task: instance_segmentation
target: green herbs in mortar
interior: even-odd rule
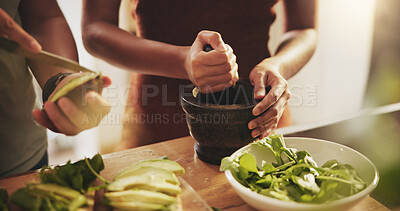
[[[292,201],[308,203],[322,203],[337,200],[354,194],[364,189],[366,185],[362,179],[358,176],[356,171],[351,165],[339,163],[337,160],[329,160],[319,168],[308,151],[299,151],[293,148],[286,147],[283,137],[278,135],[272,135],[268,137],[257,141],[250,144],[259,146],[268,153],[272,152],[276,162],[270,163],[264,161],[258,166],[257,161],[253,154],[245,151],[233,158],[229,157],[225,157],[221,162],[220,171],[230,170],[237,181],[246,187],[260,194],[286,201]]]

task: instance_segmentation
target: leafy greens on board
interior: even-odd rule
[[[86,158],[71,164],[70,160],[67,164],[52,168],[48,167],[43,167],[40,172],[41,183],[35,183],[27,184],[27,186],[18,190],[12,194],[11,201],[18,206],[26,210],[65,210],[67,211],[76,210],[80,207],[88,203],[88,199],[82,194],[91,189],[95,189],[99,187],[90,187],[97,177],[104,182],[107,183],[99,174],[100,171],[104,169],[104,164],[100,154],[96,154],[92,159]]]
[[[92,159],[88,159],[90,166],[86,162],[85,159],[72,163],[69,160],[67,164],[61,166],[57,166],[53,168],[47,167],[43,167],[40,172],[40,178],[42,183],[46,183],[55,184],[72,188],[82,193],[88,190],[89,187],[94,181],[97,177],[97,175],[100,171],[104,169],[104,164],[102,158],[100,154],[96,154]],[[97,173],[96,174],[92,171],[93,170]]]
[[[296,149],[286,147],[283,137],[278,135],[272,135],[268,137],[251,143],[251,145],[257,145],[262,148],[273,153],[276,163],[268,163],[263,160],[261,166],[257,166],[257,161],[253,154],[246,151],[238,155],[234,158],[226,157],[221,161],[220,171],[230,170],[235,179],[244,186],[260,194],[286,201],[292,201],[310,203],[323,203],[343,198],[354,194],[364,189],[366,185],[362,179],[358,176],[356,171],[351,165],[339,163],[337,160],[330,160],[318,168],[316,163],[307,151],[297,151]]]

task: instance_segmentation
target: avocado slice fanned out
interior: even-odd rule
[[[166,180],[161,177],[155,177],[147,175],[142,175],[144,176],[129,176],[113,182],[108,185],[107,190],[110,191],[122,191],[134,188],[143,189],[141,190],[157,191],[168,194],[169,195],[176,195],[180,193],[181,193],[181,189],[178,185],[174,185],[165,181]]]
[[[176,202],[176,198],[163,193],[145,190],[126,190],[128,191],[112,192],[105,193],[105,197],[106,197],[110,200],[116,202],[138,202],[149,203],[166,205],[170,205]]]
[[[140,168],[145,166],[158,168],[166,170],[171,171],[177,175],[183,175],[185,172],[184,168],[181,166],[175,161],[163,159],[149,159],[151,160],[146,160],[140,161],[130,166],[129,166],[118,173],[114,178],[114,180],[117,180],[131,174],[131,173],[136,171]]]
[[[99,71],[99,73],[85,73],[69,81],[62,87],[58,90],[54,91],[56,92],[50,96],[49,101],[52,102],[56,102],[60,98],[65,96],[70,99],[74,102],[77,107],[83,108],[86,103],[84,99],[85,94],[89,91],[95,91],[101,94],[103,87],[103,80],[102,75]]]
[[[127,167],[119,172],[114,178],[112,183],[108,184],[105,196],[108,201],[108,205],[120,210],[133,210],[137,211],[150,210],[177,211],[183,210],[180,195],[182,191],[177,175],[183,175],[185,171],[183,167],[179,165],[176,161],[161,158],[157,159],[143,160]]]
[[[163,178],[168,182],[172,184],[177,184],[179,185],[180,183],[175,174],[171,171],[160,168],[149,166],[141,166],[138,168],[133,168],[130,170],[122,174],[118,175],[114,177],[114,181],[131,176],[142,175],[146,175],[155,176]]]

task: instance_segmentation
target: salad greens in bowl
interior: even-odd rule
[[[376,188],[379,178],[377,169],[371,161],[360,153],[346,146],[332,142],[317,139],[305,138],[284,138],[279,135],[272,135],[266,138],[258,140],[238,150],[229,157],[224,158],[221,162],[220,170],[224,171],[229,182],[243,200],[255,208],[261,210],[341,210],[348,209],[360,202]]]

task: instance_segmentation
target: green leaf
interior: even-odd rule
[[[266,189],[268,190],[263,191],[263,193],[261,194],[268,196],[281,200],[286,201],[290,201],[292,200],[288,197],[287,193],[286,193],[282,191],[279,192],[270,190]]]
[[[300,151],[296,152],[297,160],[298,163],[303,163],[308,164],[312,166],[317,167],[317,164],[316,163],[308,152],[304,150],[305,151]]]
[[[257,173],[258,171],[257,166],[256,159],[253,154],[247,153],[243,155],[242,155],[239,160],[239,165],[243,168],[251,172]]]
[[[301,196],[298,201],[303,202],[309,203],[313,201],[314,197],[313,195],[309,194],[305,194]]]
[[[226,157],[221,160],[220,171],[232,170],[234,165],[232,164],[234,163],[232,158],[228,157]]]
[[[338,183],[334,181],[323,181],[321,184],[320,192],[317,194],[313,201],[313,202],[317,203],[328,202],[326,201],[331,201],[335,193],[335,191],[338,185]]]
[[[47,167],[41,169],[40,178],[42,183],[46,183],[57,184],[63,186],[69,187],[81,192],[81,193],[85,192],[94,181],[97,177],[91,170],[86,163],[85,160],[81,160],[74,163],[69,162],[65,165],[57,166],[52,169]],[[100,154],[96,154],[92,159],[87,159],[90,165],[97,174],[104,169],[104,164]]]
[[[271,163],[264,163],[264,164],[261,169],[262,170],[267,174],[278,171],[280,169],[275,168]]]
[[[241,166],[239,166],[238,169],[239,170],[237,176],[238,174],[238,178],[241,180],[247,180],[245,179],[249,178],[249,171],[245,168]]]
[[[287,192],[289,197],[295,201],[299,201],[301,200],[300,198],[304,195],[304,191],[297,186],[298,185],[292,184],[288,184],[290,185],[286,185],[285,188]]]
[[[42,200],[39,197],[29,194],[29,188],[25,187],[27,188],[22,188],[14,192],[11,196],[11,202],[20,207],[27,210],[38,211],[39,211],[42,204]]]
[[[330,160],[326,162],[321,166],[324,168],[328,168],[332,169],[340,165],[340,164],[337,160],[333,159],[334,160]]]
[[[267,175],[261,179],[255,182],[255,184],[256,184],[262,187],[263,188],[269,188],[272,182],[272,176],[269,174]]]
[[[82,189],[83,185],[83,178],[81,174],[77,173],[72,177],[72,187],[77,190]]]
[[[292,176],[291,178],[293,182],[293,183],[297,184],[300,188],[304,190],[308,190],[315,194],[319,192],[320,190],[320,189],[317,184],[316,184],[314,175],[310,173],[303,173],[299,176]]]
[[[292,166],[296,163],[295,161],[291,161],[289,162],[288,162],[282,165],[275,167],[279,170],[284,170]]]

